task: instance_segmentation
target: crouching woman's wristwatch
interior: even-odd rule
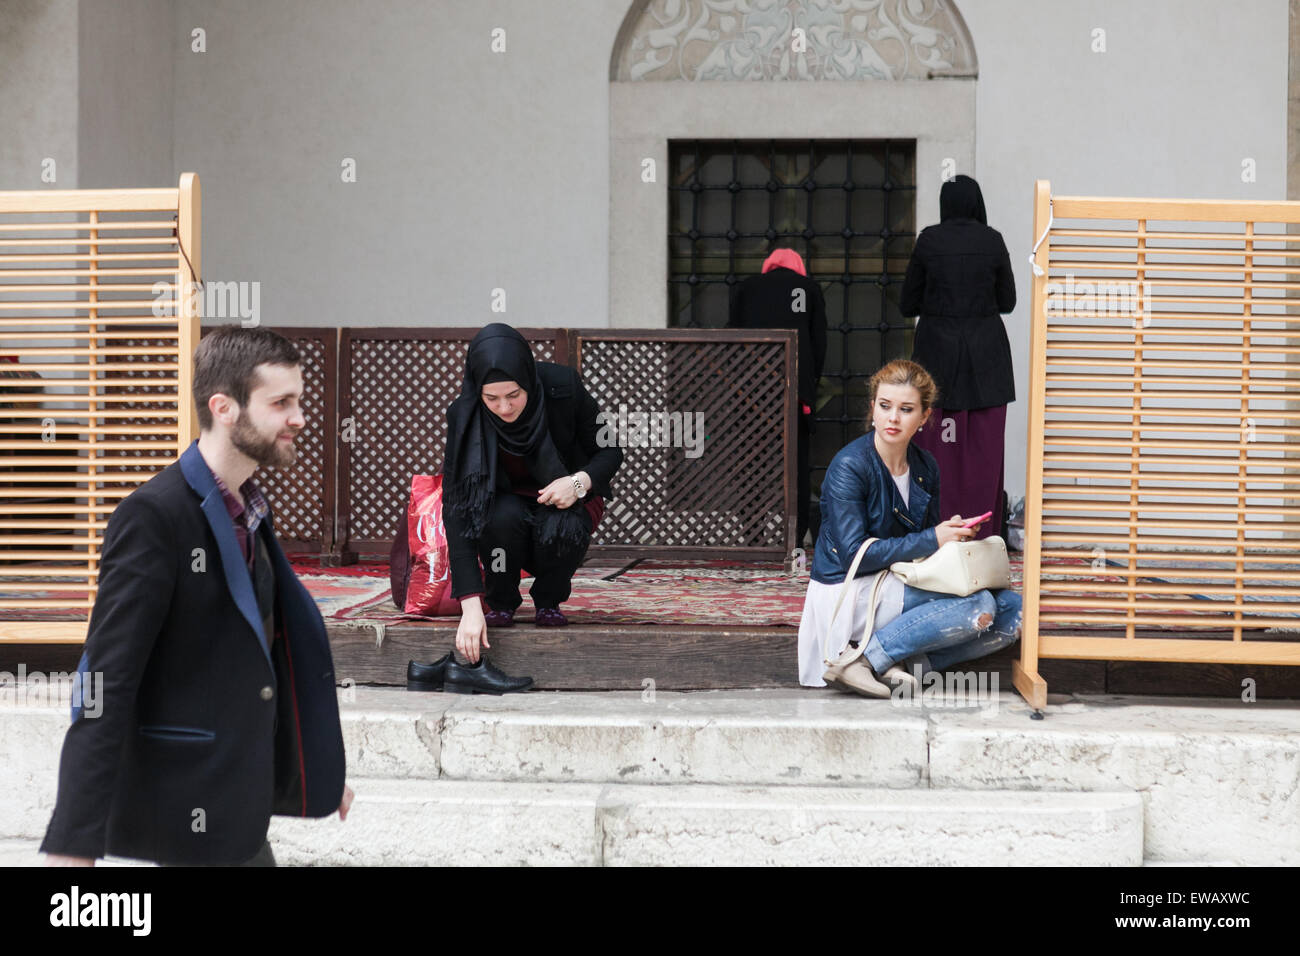
[[[578,499],[584,499],[587,493],[587,489],[583,485],[580,479],[575,475],[570,475],[572,481],[573,481]]]

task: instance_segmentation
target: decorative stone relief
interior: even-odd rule
[[[621,27],[611,63],[612,81],[727,80],[884,80],[927,79],[937,73],[975,76],[977,65],[973,43],[959,12],[950,0],[636,0]]]

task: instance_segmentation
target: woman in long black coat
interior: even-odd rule
[[[918,315],[912,359],[927,370],[939,385],[939,397],[928,422],[912,441],[933,454],[943,475],[940,514],[976,516],[992,511],[992,518],[982,525],[978,538],[1001,533],[1004,517],[1005,406],[1015,400],[1012,355],[1001,315],[1013,311],[1017,297],[1008,251],[1000,233],[987,225],[982,194],[975,180],[961,174],[942,186],[940,198],[941,223],[926,228],[918,236],[901,291],[900,308],[905,317]]]

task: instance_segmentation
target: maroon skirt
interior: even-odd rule
[[[1000,534],[1004,517],[1004,475],[1006,404],[973,410],[946,411],[934,405],[928,423],[915,433],[911,442],[935,455],[940,475],[940,519],[947,520],[957,513],[967,520],[992,510],[993,516],[980,526],[976,540]]]

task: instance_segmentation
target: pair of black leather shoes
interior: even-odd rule
[[[457,663],[452,652],[448,652],[443,658],[428,664],[410,661],[407,670],[407,689],[413,691],[440,691],[465,694],[483,693],[496,695],[527,690],[533,685],[532,677],[511,677],[492,665],[484,655],[476,665]]]

